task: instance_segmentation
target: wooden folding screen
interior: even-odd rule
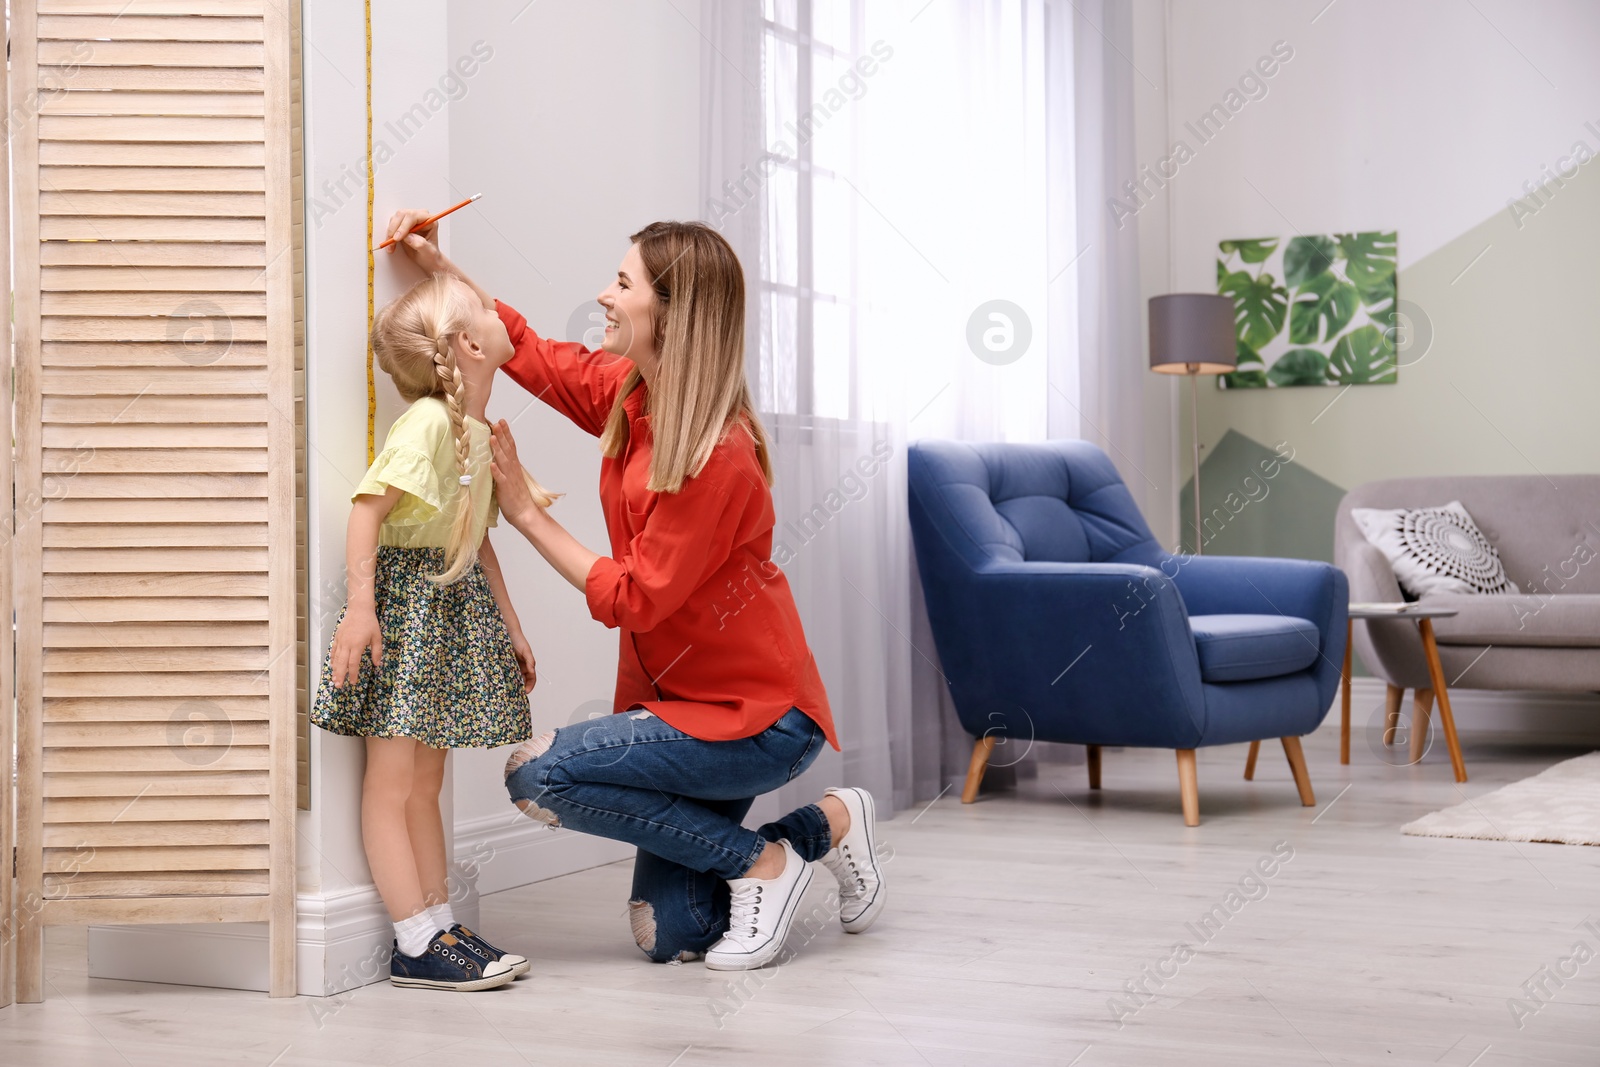
[[[12,136],[16,281],[17,489],[18,896],[43,903],[18,910],[17,999],[40,1000],[42,931],[47,924],[269,921],[272,995],[294,994],[295,640],[295,475],[288,0],[12,0]]]
[[[315,676],[311,674],[309,572],[309,532],[307,462],[306,398],[305,215],[305,192],[303,120],[303,76],[301,44],[301,4],[296,0],[288,4],[290,16],[291,174],[291,217],[293,288],[294,385],[296,501],[295,584],[299,606],[296,624],[296,691],[297,805],[302,811],[311,809],[310,732],[309,712]]]
[[[0,863],[10,864],[14,846],[13,823],[12,757],[15,740],[15,717],[13,663],[13,630],[8,618],[0,620]],[[9,866],[0,871],[0,1008],[10,1004],[14,997],[14,941],[17,927],[14,912],[12,873]],[[0,335],[0,410],[8,437],[0,445],[0,502],[13,500],[11,414],[13,409],[12,370],[12,349],[10,335]],[[0,504],[0,605],[12,605],[12,547],[16,529],[14,518]],[[10,213],[0,210],[0,252],[10,248]],[[0,293],[10,293],[10,257],[0,253]],[[0,78],[0,114],[9,114],[8,85]],[[0,146],[0,174],[9,167],[9,137]]]

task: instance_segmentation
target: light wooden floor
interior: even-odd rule
[[[1265,747],[1256,783],[1242,782],[1243,745],[1200,753],[1202,826],[1183,828],[1171,752],[1106,752],[1103,794],[1090,797],[1082,766],[1047,765],[1038,779],[965,808],[951,795],[884,825],[893,849],[891,907],[870,934],[852,938],[830,928],[738,1000],[729,995],[737,975],[647,964],[632,946],[624,911],[630,869],[623,863],[496,895],[484,901],[485,931],[535,958],[533,973],[506,990],[458,997],[375,985],[335,1002],[86,979],[81,930],[53,933],[47,1003],[0,1010],[0,1061],[9,1067],[92,1065],[615,1064],[681,1067],[709,1064],[1145,1065],[1445,1064],[1449,1067],[1600,1063],[1600,939],[1578,924],[1600,918],[1600,848],[1405,838],[1399,824],[1594,748],[1467,737],[1470,783],[1457,790],[1441,751],[1417,768],[1385,767],[1358,741],[1351,768],[1337,765],[1335,729],[1325,728],[1306,745],[1320,806],[1301,809],[1279,748]],[[1205,944],[1189,929],[1280,841],[1294,856]],[[1569,955],[1580,940],[1598,953],[1519,1029],[1506,1004],[1537,971]],[[1136,1015],[1117,1027],[1107,1003],[1147,966],[1155,969],[1181,940],[1199,949]]]

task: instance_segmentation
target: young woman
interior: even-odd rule
[[[340,614],[310,720],[328,731],[365,738],[366,758],[361,815],[363,842],[375,883],[395,926],[390,980],[397,985],[470,991],[497,987],[528,971],[528,960],[501,951],[455,922],[448,899],[445,840],[438,803],[448,748],[512,744],[532,735],[527,694],[535,684],[534,663],[486,533],[495,522],[487,424],[483,420],[496,370],[514,354],[503,325],[460,280],[441,273],[420,282],[380,312],[371,327],[375,356],[410,406],[390,428],[385,444],[356,490],[347,535],[347,605]],[[551,497],[527,479],[521,494],[548,504]]]
[[[740,825],[754,798],[800,775],[826,743],[838,747],[827,698],[785,577],[770,558],[774,518],[766,437],[751,404],[744,373],[744,279],[735,253],[713,229],[697,223],[660,222],[635,233],[615,280],[597,299],[607,314],[602,353],[537,336],[517,312],[473,287],[504,323],[516,353],[503,369],[528,391],[601,440],[600,493],[612,554],[590,552],[552,518],[519,480],[515,442],[503,420],[493,431],[494,469],[502,513],[572,585],[584,593],[594,619],[622,631],[614,715],[536,737],[516,751],[507,765],[507,786],[518,807],[538,820],[638,845],[630,912],[635,940],[657,962],[704,957],[708,968],[733,970],[760,967],[776,958],[817,859],[838,879],[840,920],[846,932],[862,932],[878,917],[886,898],[877,854],[873,798],[861,789],[828,789],[824,798],[754,832]],[[439,253],[430,227],[397,245],[425,269],[467,277]],[[402,210],[389,221],[388,234],[404,234],[425,215]]]

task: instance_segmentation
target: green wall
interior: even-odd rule
[[[1345,490],[1306,468],[1286,445],[1279,450],[1253,440],[1231,429],[1201,461],[1202,521],[1200,535],[1205,553],[1218,555],[1284,556],[1331,561],[1333,554],[1333,517]],[[1192,552],[1195,540],[1193,478],[1185,485],[1180,503],[1183,548]]]

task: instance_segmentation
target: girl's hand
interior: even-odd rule
[[[386,250],[392,255],[396,250],[402,250],[424,271],[431,274],[448,270],[448,262],[442,254],[436,242],[438,223],[436,222],[408,234],[404,239],[399,239]],[[429,217],[426,212],[414,209],[402,209],[392,216],[386,229],[386,238],[396,238]]]
[[[535,659],[531,647],[518,627],[509,631],[513,649],[524,679],[524,694],[530,693],[537,683]]]
[[[495,482],[499,508],[513,526],[521,530],[527,521],[540,510],[529,491],[514,441],[506,421],[502,418],[491,429],[491,472]]]
[[[336,631],[331,652],[331,681],[335,689],[341,688],[347,680],[353,681],[359,678],[362,656],[370,646],[373,668],[381,667],[383,650],[381,628],[374,609],[359,609],[348,608]]]

